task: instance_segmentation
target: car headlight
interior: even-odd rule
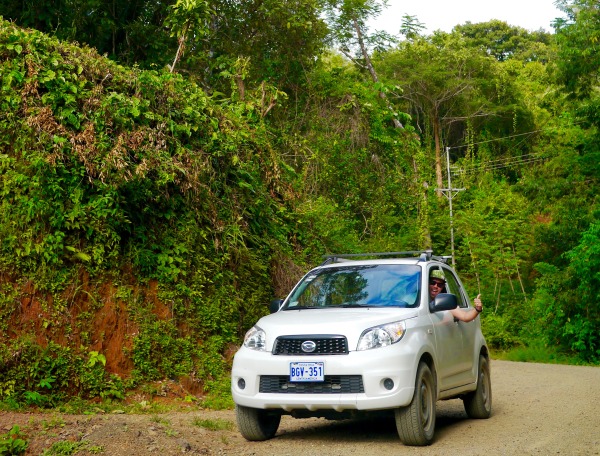
[[[357,351],[368,350],[370,349],[384,347],[395,343],[402,339],[406,331],[406,326],[404,321],[400,321],[371,328],[364,331],[359,340],[357,348]]]
[[[262,351],[266,351],[266,335],[264,331],[258,326],[254,326],[246,333],[243,344],[246,347],[255,350]]]

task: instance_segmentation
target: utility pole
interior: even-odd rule
[[[452,188],[450,170],[450,159],[449,152],[450,148],[446,147],[447,170],[447,174],[448,188],[438,189],[440,191],[444,194],[448,200],[449,204],[450,221],[451,241],[451,249],[452,263],[453,269],[455,266],[455,254],[454,239],[453,216],[453,212],[452,201],[453,197],[457,195],[459,191],[464,191],[466,188]]]

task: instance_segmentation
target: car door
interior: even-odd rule
[[[440,390],[444,391],[464,384],[464,346],[462,329],[456,321],[450,311],[441,311],[430,314],[435,333],[438,377],[440,384]],[[427,277],[431,277],[433,270],[442,271],[441,267],[436,265],[430,268]],[[443,274],[448,278],[449,271],[443,270]],[[446,290],[442,292],[449,292],[448,288]],[[427,290],[430,290],[427,284]]]
[[[454,319],[457,328],[460,336],[462,346],[460,352],[455,355],[456,362],[454,379],[453,384],[456,386],[464,385],[473,381],[472,377],[473,358],[476,330],[477,332],[477,325],[475,321],[465,322]],[[464,288],[455,274],[449,269],[444,268],[444,273],[446,277],[446,282],[447,292],[453,294],[457,297],[458,305],[458,311],[467,312],[471,308]]]

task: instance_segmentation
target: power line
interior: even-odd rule
[[[461,148],[493,142],[500,141],[505,139],[509,139],[522,136],[531,135],[535,133],[541,132],[545,130],[543,129],[540,129],[532,131],[529,132],[512,135],[504,137],[487,140],[474,143],[467,144],[459,146],[453,146],[447,148],[449,149],[456,149]]]
[[[457,146],[449,146],[448,149],[456,149],[461,148],[493,142],[500,141],[505,139],[509,139],[517,137],[530,135],[548,130],[550,128],[542,128],[528,132],[497,138],[492,139],[463,145]],[[587,121],[582,120],[570,123],[574,126],[585,122]]]
[[[526,154],[516,157],[506,157],[494,160],[490,160],[480,164],[476,164],[472,166],[474,168],[492,166],[509,164],[516,161],[528,160],[532,158],[540,157],[543,153],[541,152]],[[544,156],[540,158],[545,158]]]
[[[525,157],[534,156],[538,156],[542,154],[541,152],[537,152],[535,153],[531,153],[522,155],[518,157],[506,157],[488,161],[487,163],[494,163],[511,162],[509,161],[524,159]]]
[[[479,171],[486,170],[492,170],[538,162],[546,159],[546,157],[536,157],[542,153],[531,153],[516,157],[511,157],[492,160],[487,162],[462,169],[458,172],[454,172],[455,175],[463,175],[472,174]],[[543,131],[546,129],[538,129],[532,131],[478,142],[460,146],[446,147],[447,154],[450,149],[456,149],[466,147],[473,146],[519,137],[532,135]]]
[[[547,160],[550,157],[541,153],[532,153],[517,157],[512,157],[495,160],[493,160],[470,166],[460,167],[454,165],[455,170],[452,174],[459,175],[471,174],[485,170],[493,170],[500,169],[543,161]]]

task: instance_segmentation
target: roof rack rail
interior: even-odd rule
[[[352,258],[363,257],[380,257],[384,256],[393,257],[413,257],[418,255],[420,261],[430,261],[432,258],[437,260],[447,262],[440,256],[433,256],[433,250],[423,250],[421,251],[411,251],[389,252],[382,252],[343,254],[334,254],[324,255],[325,260],[321,265],[339,262],[348,261]]]
[[[443,263],[448,264],[448,261],[452,259],[452,256],[447,256],[449,255],[443,256],[438,256],[432,255],[431,259],[436,260]]]

